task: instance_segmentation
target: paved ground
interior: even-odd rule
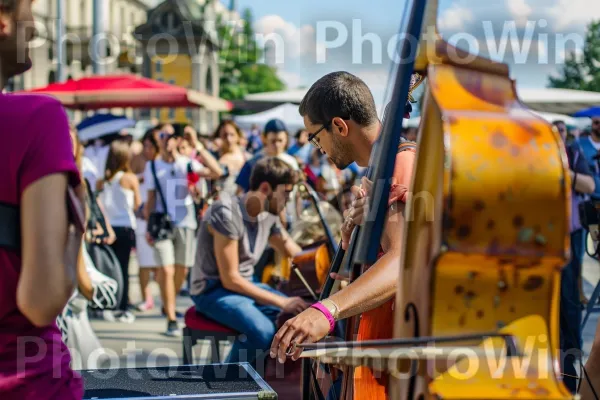
[[[111,359],[106,361],[102,366],[106,368],[127,367],[145,367],[175,365],[182,364],[182,339],[168,337],[162,334],[166,329],[166,320],[159,310],[161,305],[158,285],[154,282],[150,283],[154,295],[157,308],[146,312],[136,312],[136,320],[132,324],[116,322],[109,322],[99,319],[92,319],[92,325],[98,337],[103,345],[110,354]],[[130,286],[134,304],[140,303],[142,298],[140,291],[137,262],[133,256],[130,265]],[[208,362],[210,351],[208,346],[200,344],[194,348],[196,363]],[[177,311],[184,313],[193,304],[190,298],[178,296],[177,301]],[[226,343],[221,351],[227,351]]]

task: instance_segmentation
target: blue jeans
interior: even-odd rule
[[[583,229],[579,229],[571,233],[571,260],[563,269],[561,275],[560,322],[560,346],[561,352],[562,370],[565,374],[563,380],[566,386],[574,393],[576,392],[577,379],[573,377],[578,375],[575,366],[575,362],[581,356],[582,342],[582,335],[581,328],[582,314],[580,298],[579,281],[585,248],[586,233]]]
[[[209,280],[205,292],[192,297],[197,311],[205,316],[242,334],[234,341],[230,354],[225,362],[229,363],[244,362],[254,363],[256,359],[262,358],[270,347],[276,331],[275,323],[281,309],[274,306],[257,304],[254,299],[225,289],[218,280]],[[253,283],[258,286],[281,296],[286,296],[263,283]]]

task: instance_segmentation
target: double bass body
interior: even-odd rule
[[[522,356],[501,360],[503,341],[465,342],[465,354],[471,348],[491,348],[499,351],[498,358],[480,355],[441,363],[428,360],[415,361],[393,376],[388,391],[392,399],[451,398],[555,398],[571,398],[570,394],[560,381],[558,331],[560,284],[560,271],[568,259],[570,188],[562,142],[548,124],[527,110],[519,101],[507,71],[497,65],[486,69],[484,61],[469,65],[454,64],[445,56],[441,62],[427,64],[428,84],[411,196],[407,206],[402,268],[395,309],[395,338],[430,337],[498,332],[515,335]]]

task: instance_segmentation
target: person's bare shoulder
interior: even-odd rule
[[[134,173],[130,172],[126,172],[121,179],[120,183],[123,188],[132,189],[133,189],[139,186],[139,182],[137,177]]]

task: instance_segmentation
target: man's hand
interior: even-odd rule
[[[116,240],[116,236],[114,232],[110,231],[112,232],[109,232],[108,236],[107,236],[103,238],[103,243],[108,245],[112,245]]]
[[[276,334],[273,340],[270,351],[270,356],[273,358],[277,357],[280,364],[285,362],[288,349],[292,346],[293,353],[291,354],[292,360],[296,361],[303,349],[296,349],[294,345],[300,343],[313,343],[323,338],[329,333],[330,327],[329,322],[322,312],[314,308],[309,308],[295,317],[287,321]]]
[[[282,308],[283,312],[296,315],[300,313],[310,306],[300,297],[293,297],[287,299]]]
[[[349,277],[338,273],[332,273],[334,272],[330,273],[330,276],[332,279],[340,281],[340,289],[342,289],[346,287],[350,282],[350,278]]]
[[[197,133],[194,128],[190,126],[186,126],[184,129],[183,133],[184,137],[187,141],[189,141],[190,145],[195,149],[197,148],[199,142],[198,138]]]
[[[368,211],[368,195],[373,184],[364,176],[361,180],[361,186],[352,186],[351,191],[355,198],[352,202],[350,207],[344,214],[345,221],[342,225],[342,249],[347,250],[350,239],[355,226],[360,225],[364,222],[364,218]]]

